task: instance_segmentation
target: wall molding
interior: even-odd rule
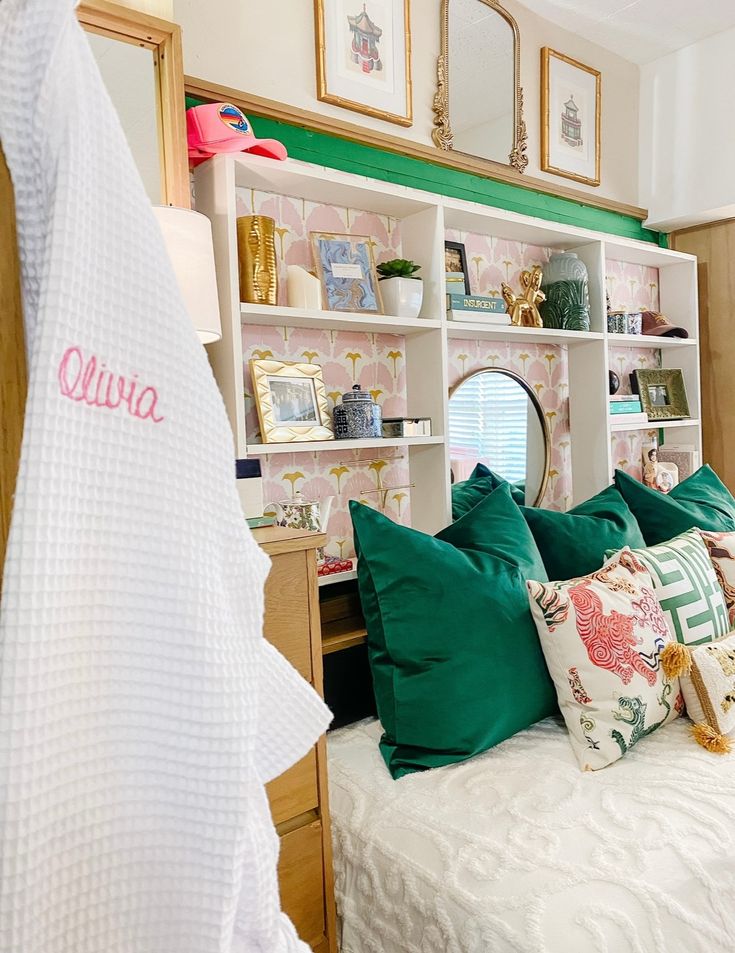
[[[201,102],[228,101],[242,109],[248,116],[269,120],[349,142],[425,163],[456,173],[465,173],[477,178],[577,204],[589,208],[612,213],[642,222],[649,216],[646,209],[618,202],[565,186],[521,174],[510,167],[457,152],[444,152],[434,147],[330,117],[190,76],[184,76],[186,95]]]

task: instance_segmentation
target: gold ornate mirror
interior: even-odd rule
[[[509,369],[490,367],[469,374],[451,389],[449,403],[449,442],[452,473],[456,482],[466,479],[478,463],[482,463],[511,485],[514,498],[531,506],[539,506],[547,486],[550,463],[550,436],[544,411],[533,389],[522,377]]]
[[[523,118],[523,93],[520,84],[520,38],[516,20],[495,0],[441,0],[441,50],[437,66],[437,90],[432,107],[435,115],[432,137],[437,148],[453,150],[524,171],[528,164],[526,127]]]

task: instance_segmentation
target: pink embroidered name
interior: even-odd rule
[[[79,347],[73,346],[65,351],[58,368],[58,378],[61,394],[69,399],[92,406],[115,410],[122,407],[132,416],[142,420],[150,419],[156,424],[163,421],[165,417],[156,415],[158,396],[156,388],[151,386],[141,387],[135,373],[129,379],[108,370],[105,363],[98,363],[96,356],[92,355],[86,361]]]

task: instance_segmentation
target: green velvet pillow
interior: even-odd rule
[[[615,470],[615,483],[637,520],[647,545],[655,545],[669,540],[692,528],[716,532],[735,532],[735,499],[710,467],[706,464],[677,486],[667,495],[651,489],[621,470]]]
[[[530,532],[506,484],[484,498],[472,511],[433,537],[399,525],[369,507],[351,501],[350,506],[358,555],[358,581],[368,635],[368,648],[378,712],[384,731],[380,750],[393,777],[468,759],[558,710],[554,687],[548,674],[528,602],[525,578],[546,578],[542,561]]]
[[[565,580],[585,575],[600,568],[604,564],[606,549],[618,550],[626,546],[642,548],[645,542],[635,518],[619,491],[614,486],[610,486],[597,495],[566,512],[560,512],[523,506],[521,510],[531,530],[541,555],[550,580]]]
[[[478,463],[467,480],[452,485],[452,520],[457,520],[467,513],[484,498],[500,486],[505,485],[509,486],[512,498],[520,505],[525,504],[525,494],[524,490],[505,480],[482,463]]]

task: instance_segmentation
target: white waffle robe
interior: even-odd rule
[[[328,711],[312,690],[262,637],[263,584],[269,564],[244,525],[235,487],[233,443],[220,394],[180,298],[157,225],[70,0],[0,0],[0,136],[15,184],[30,378],[24,437],[0,618],[0,944],[1,953],[240,953],[306,950],[280,909],[276,876],[277,844],[263,785],[305,754],[328,723]]]

